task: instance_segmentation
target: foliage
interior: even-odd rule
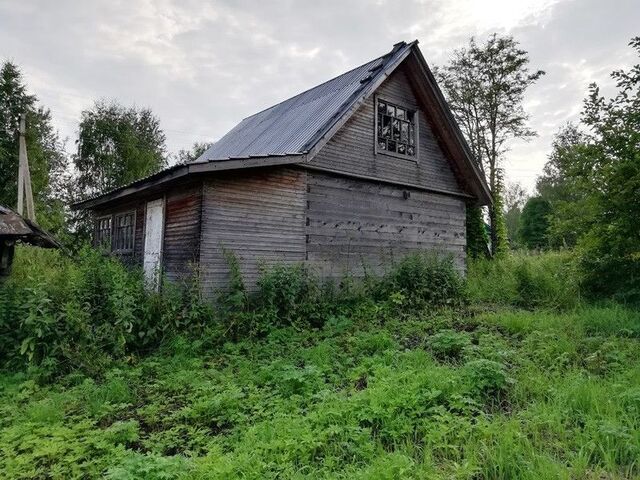
[[[0,470],[9,479],[64,478],[225,479],[242,478],[299,478],[366,479],[428,478],[443,479],[636,478],[640,473],[640,390],[638,350],[640,338],[639,312],[613,306],[554,313],[500,311],[472,318],[453,312],[426,315],[418,310],[397,321],[397,313],[388,311],[381,322],[371,320],[380,314],[350,315],[348,323],[327,323],[322,329],[273,328],[266,337],[221,344],[176,337],[154,354],[133,363],[113,365],[100,380],[92,380],[75,371],[49,385],[35,382],[28,374],[0,373]],[[431,357],[432,348],[444,339],[464,338],[458,359]]]
[[[470,263],[467,278],[467,284],[470,300],[474,302],[506,306],[513,306],[531,309],[570,309],[576,307],[580,300],[580,280],[576,258],[569,252],[549,252],[541,254],[530,254],[522,252],[513,252],[498,259],[488,260],[475,260]]]
[[[213,145],[213,142],[195,142],[189,150],[183,149],[179,150],[175,156],[175,160],[177,164],[185,164],[191,162],[195,160],[203,154],[207,149]]]
[[[506,240],[506,227],[500,225],[503,214],[500,203],[501,187],[500,165],[510,140],[515,138],[526,139],[535,136],[535,132],[527,126],[528,117],[523,107],[524,95],[527,89],[545,73],[540,70],[531,72],[528,67],[529,60],[527,52],[521,49],[513,37],[492,34],[483,45],[471,38],[467,47],[455,51],[451,60],[446,66],[437,70],[436,74],[455,117],[463,132],[475,159],[488,179],[494,202],[490,209],[492,253],[503,251]]]
[[[504,218],[510,247],[513,249],[519,248],[520,244],[518,236],[518,232],[522,210],[528,199],[528,195],[520,183],[517,182],[508,184],[503,196],[504,198]]]
[[[576,244],[581,257],[581,265],[585,291],[591,296],[598,298],[615,298],[634,303],[640,302],[640,230],[637,225],[638,217],[637,206],[640,199],[640,63],[628,70],[612,72],[618,91],[614,98],[606,99],[601,95],[597,85],[592,84],[584,104],[580,128],[570,126],[560,133],[554,145],[554,151],[538,184],[542,194],[547,196],[553,207],[550,231],[555,243]],[[640,56],[640,37],[635,37],[630,44]]]
[[[407,255],[398,262],[391,271],[382,278],[379,284],[373,288],[378,299],[395,298],[400,304],[427,307],[457,306],[463,301],[464,293],[464,284],[454,265],[452,256],[444,256],[428,252]]]
[[[77,182],[82,195],[88,196],[119,187],[159,171],[165,166],[165,136],[160,128],[159,121],[150,109],[125,108],[115,102],[97,101],[91,109],[83,111],[79,127],[78,150],[74,163],[78,173]]]
[[[0,205],[15,207],[17,198],[18,148],[19,137],[18,130],[20,114],[26,113],[26,143],[34,198],[38,220],[45,227],[57,233],[64,227],[63,205],[61,195],[65,188],[67,160],[62,143],[53,127],[50,111],[39,105],[36,97],[29,93],[19,69],[15,64],[8,61],[0,65]]]
[[[141,271],[128,269],[118,261],[103,256],[98,252],[88,248],[80,251],[75,261],[58,251],[44,251],[28,247],[18,249],[12,275],[0,289],[0,323],[1,361],[19,365],[23,363],[42,366],[53,372],[63,372],[78,368],[98,374],[111,360],[124,358],[127,354],[156,345],[171,332],[200,328],[211,315],[210,309],[203,304],[197,292],[200,287],[180,288],[168,284],[162,295],[146,292]]]
[[[527,201],[523,209],[520,221],[519,235],[523,244],[530,249],[541,249],[548,246],[549,215],[551,214],[551,206],[549,202],[541,197],[530,197]]]
[[[489,241],[481,207],[467,206],[466,211],[466,236],[467,242],[466,249],[467,255],[473,258],[479,258],[487,255],[489,251]]]

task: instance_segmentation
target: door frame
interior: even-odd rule
[[[145,200],[144,219],[144,225],[142,247],[142,263],[144,278],[148,288],[157,291],[160,289],[163,269],[163,260],[166,222],[166,196],[164,195],[150,200]],[[145,267],[146,245],[148,221],[147,215],[148,209],[148,204],[160,203],[162,207],[162,216],[160,248],[159,249],[157,270],[154,274],[155,278],[149,278]]]

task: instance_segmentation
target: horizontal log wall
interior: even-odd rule
[[[162,256],[163,272],[168,279],[174,281],[181,281],[187,279],[189,275],[193,273],[199,261],[200,233],[200,227],[202,200],[202,181],[195,184],[176,186],[167,191],[165,199],[165,218],[163,252]]]
[[[307,193],[307,261],[324,277],[337,279],[347,275],[362,277],[367,268],[371,274],[382,275],[393,262],[411,252],[429,250],[453,255],[458,269],[463,270],[465,263],[465,202],[455,197],[329,175],[309,171]]]
[[[423,109],[419,109],[418,142],[418,159],[401,158],[380,153],[376,154],[374,149],[375,135],[375,96],[403,106],[420,106],[403,68],[399,67],[345,124],[320,151],[312,161],[311,165],[348,173],[363,175],[379,179],[422,186],[428,188],[444,190],[463,194],[454,173],[429,124],[430,117]]]
[[[249,290],[255,289],[261,264],[292,263],[305,261],[305,229],[306,171],[281,168],[261,171],[245,171],[235,175],[225,175],[206,180],[204,188],[200,258],[201,272],[204,292],[211,297],[228,286],[229,278],[229,267],[224,255],[223,248],[233,252],[239,261],[245,284]]]

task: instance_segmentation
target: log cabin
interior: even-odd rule
[[[148,279],[157,282],[159,272],[167,279],[179,282],[198,268],[203,289],[208,295],[225,288],[230,273],[224,252],[231,251],[237,256],[246,286],[253,290],[263,265],[306,262],[323,278],[359,277],[366,272],[383,273],[393,261],[412,251],[433,250],[451,254],[460,270],[465,270],[465,218],[467,205],[487,205],[492,199],[487,185],[416,42],[395,44],[390,52],[243,120],[193,162],[173,166],[136,182],[75,204],[73,208],[90,210],[95,223],[94,243],[127,261],[142,266]]]

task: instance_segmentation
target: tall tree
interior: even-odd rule
[[[78,185],[82,195],[90,195],[116,188],[159,171],[166,166],[165,151],[165,136],[160,127],[159,121],[149,109],[126,108],[114,102],[97,101],[91,109],[83,111],[79,127],[78,148],[74,161],[78,176]]]
[[[183,164],[191,162],[195,160],[203,154],[209,147],[213,145],[213,142],[195,142],[190,149],[183,149],[179,150],[175,157],[177,164]]]
[[[527,248],[534,249],[540,249],[548,246],[549,215],[551,214],[551,206],[548,201],[541,197],[532,197],[526,203],[523,209],[520,221],[519,235],[522,242]]]
[[[536,187],[539,195],[549,203],[552,209],[548,234],[550,245],[556,247],[574,247],[581,235],[588,231],[595,218],[595,205],[593,196],[589,193],[591,189],[591,178],[594,168],[591,141],[590,136],[581,130],[574,124],[567,124],[561,128],[554,138],[552,145],[552,151],[541,175],[537,178]]]
[[[484,44],[479,44],[472,37],[467,46],[454,52],[450,62],[442,68],[436,70],[436,74],[457,120],[481,169],[489,181],[494,203],[489,211],[492,251],[496,253],[505,249],[506,237],[500,195],[502,180],[501,164],[511,139],[526,139],[537,135],[528,125],[528,116],[523,107],[524,96],[527,89],[545,73],[541,70],[530,71],[528,53],[510,36],[501,37],[493,33]]]
[[[29,93],[18,67],[9,61],[3,63],[0,69],[0,203],[14,208],[17,200],[17,188],[19,139],[18,130],[20,114],[26,113],[26,140],[37,219],[44,227],[56,230],[62,227],[62,204],[59,198],[60,182],[67,168],[67,158],[61,141],[51,122],[50,111],[39,105],[36,96]]]
[[[521,214],[528,197],[527,193],[519,182],[515,182],[507,185],[504,194],[504,216],[510,248],[514,248],[518,247],[518,231]]]

